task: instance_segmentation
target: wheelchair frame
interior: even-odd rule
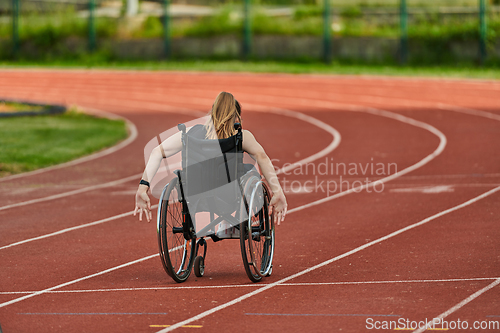
[[[196,276],[201,278],[204,274],[207,249],[206,237],[210,237],[215,242],[229,238],[222,238],[217,237],[215,228],[221,221],[226,220],[240,230],[240,246],[244,268],[247,275],[252,282],[259,282],[263,277],[271,275],[275,243],[275,232],[273,216],[269,211],[269,203],[271,199],[271,194],[267,185],[260,176],[252,175],[246,179],[241,178],[238,184],[242,194],[234,217],[230,214],[223,214],[215,219],[215,213],[210,211],[210,223],[196,233],[184,193],[183,183],[184,172],[180,170],[175,170],[176,176],[163,189],[158,207],[157,228],[159,251],[162,264],[167,274],[179,283],[187,280],[193,269]],[[236,138],[236,150],[241,147],[242,138],[241,125],[237,123],[234,127],[237,131]],[[186,128],[184,124],[179,124],[178,129],[182,131],[183,157],[186,151]],[[241,219],[235,218],[242,215],[242,209],[246,214],[247,218],[240,223]],[[260,199],[262,203],[261,208],[255,205]],[[203,255],[198,255],[201,246],[203,249]],[[238,162],[236,166],[235,175],[238,175]],[[251,193],[248,201],[244,194]],[[197,238],[197,234],[204,236]]]

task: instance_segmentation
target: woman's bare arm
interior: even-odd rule
[[[178,152],[182,149],[181,132],[178,132],[168,138],[159,145],[153,149],[151,153],[143,174],[142,179],[149,182],[153,179],[159,168],[161,161],[164,157],[168,157]],[[148,223],[152,219],[151,206],[149,197],[147,194],[149,187],[145,185],[139,185],[136,195],[136,206],[134,212],[134,217],[139,212],[139,220],[142,221],[142,214],[145,213]]]
[[[273,208],[275,219],[279,225],[282,220],[284,220],[287,209],[287,202],[284,194],[271,161],[263,148],[257,141],[251,132],[244,130],[243,133],[243,150],[252,155],[256,160],[265,178],[269,184],[273,193],[273,197],[270,204]]]

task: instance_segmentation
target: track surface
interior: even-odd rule
[[[365,332],[368,321],[429,320],[442,314],[449,321],[485,321],[500,320],[500,227],[500,153],[500,82],[365,77],[329,77],[276,75],[70,71],[17,71],[0,71],[0,97],[77,105],[124,116],[137,126],[138,136],[129,145],[113,153],[83,163],[34,174],[0,180],[0,320],[2,332],[157,332],[169,325],[188,325],[178,330],[211,332],[264,330],[276,332]],[[243,126],[252,131],[279,168],[316,154],[322,154],[307,171],[299,167],[279,176],[286,188],[290,212],[285,223],[277,228],[277,243],[273,275],[257,285],[249,282],[244,272],[238,241],[209,242],[205,277],[197,279],[193,274],[185,284],[176,284],[164,272],[157,254],[155,223],[139,222],[129,214],[134,205],[134,194],[144,166],[143,153],[145,143],[165,130],[205,114],[220,91],[231,91],[243,105]],[[283,110],[300,112],[336,129],[342,138],[335,150],[326,149],[340,137]],[[325,159],[331,164],[344,163],[348,169],[319,174]],[[355,194],[346,190],[367,181],[382,180],[378,188],[368,187]],[[328,181],[346,187],[329,193],[325,187]],[[350,162],[359,166],[355,175]]]

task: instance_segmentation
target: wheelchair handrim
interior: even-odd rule
[[[164,187],[162,192],[160,198],[159,204],[157,210],[157,232],[158,234],[160,230],[161,212],[162,205],[161,205],[164,199],[165,194],[170,183],[167,183]]]
[[[259,186],[259,185],[263,184],[263,180],[259,180],[255,185],[253,189],[249,206],[248,211],[248,229],[249,239],[248,244],[251,260],[252,265],[254,268],[256,273],[261,277],[266,276],[269,272],[271,268],[272,259],[274,251],[274,242],[271,238],[271,255],[267,261],[267,266],[265,271],[261,273],[261,269],[257,268],[256,259],[254,255],[253,247],[252,242],[252,229],[251,212],[253,205],[255,194]],[[271,237],[273,237],[274,227],[273,225],[273,229],[271,232]]]

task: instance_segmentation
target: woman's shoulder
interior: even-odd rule
[[[249,130],[243,129],[242,131],[243,135],[243,139],[255,140],[255,138],[253,134]]]
[[[247,147],[251,145],[253,145],[257,142],[253,134],[248,130],[244,129],[243,131],[242,129],[242,141],[244,146]]]

